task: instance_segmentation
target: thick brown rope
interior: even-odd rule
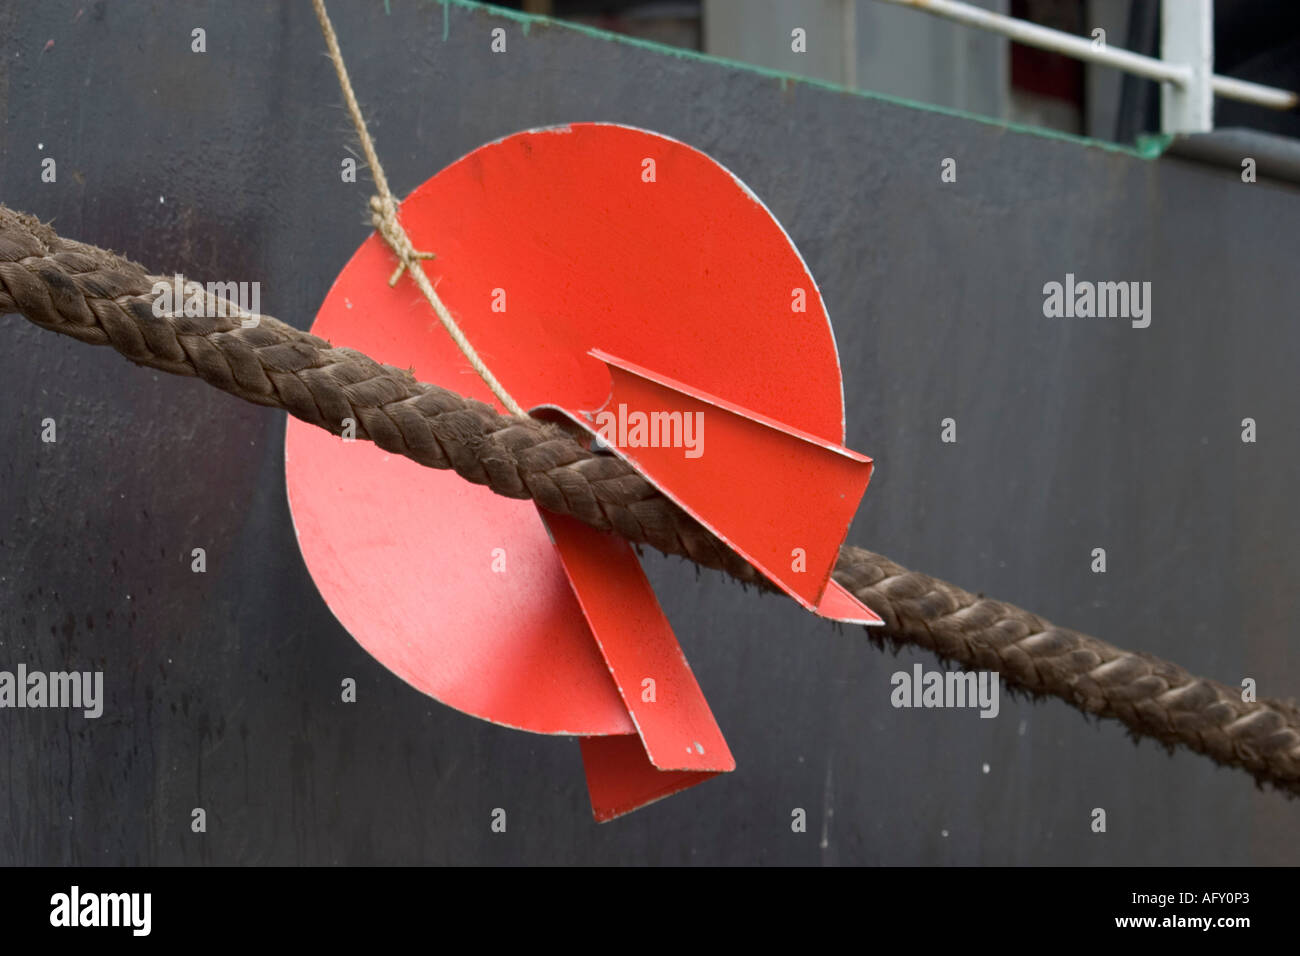
[[[0,312],[18,312],[37,325],[93,344],[110,346],[138,364],[203,380],[242,399],[274,407],[339,435],[347,418],[356,422],[356,435],[432,468],[452,468],[462,477],[510,498],[532,498],[539,506],[765,587],[764,578],[617,457],[591,452],[554,425],[501,415],[484,403],[468,399],[263,315],[249,328],[238,316],[206,318],[154,313],[152,287],[159,280],[142,267],[104,250],[61,238],[39,220],[0,206]],[[1300,707],[1270,698],[1244,703],[1238,689],[1191,674],[1149,654],[1124,651],[1096,638],[1054,626],[1029,612],[902,568],[878,554],[848,546],[842,548],[834,577],[886,620],[884,627],[867,629],[874,639],[921,646],[965,668],[996,670],[1013,689],[1060,698],[1085,712],[1122,721],[1134,734],[1188,747],[1290,793],[1300,795]]]

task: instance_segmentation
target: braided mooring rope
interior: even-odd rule
[[[37,325],[95,345],[108,345],[138,364],[203,380],[244,400],[285,410],[296,417],[339,435],[345,418],[355,420],[357,436],[432,468],[453,469],[462,477],[508,497],[534,500],[539,506],[763,587],[765,579],[619,458],[591,453],[555,425],[499,414],[490,406],[414,378],[411,374],[261,315],[251,328],[236,314],[207,318],[154,314],[152,287],[161,278],[106,250],[62,238],[38,219],[0,205],[0,313],[18,312]],[[873,640],[917,645],[965,668],[997,671],[1009,686],[1036,695],[1053,695],[1088,713],[1121,720],[1133,734],[1188,747],[1293,795],[1300,794],[1300,707],[1270,698],[1245,703],[1237,689],[1202,677],[1148,654],[1125,651],[1088,635],[1054,626],[1031,613],[909,570],[867,550],[844,546],[834,573],[836,580],[884,618],[884,627],[867,629]]]

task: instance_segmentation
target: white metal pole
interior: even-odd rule
[[[1188,65],[1191,70],[1191,81],[1182,86],[1164,85],[1161,91],[1161,123],[1163,132],[1169,134],[1209,133],[1213,128],[1213,0],[1161,0],[1161,50],[1164,61]]]
[[[850,89],[857,89],[857,0],[842,0],[843,6],[842,23],[843,27],[842,40],[843,69],[844,85]]]
[[[1295,109],[1300,103],[1300,94],[1230,77],[1216,75],[1211,78],[1211,85],[1214,93],[1222,97],[1279,110]]]

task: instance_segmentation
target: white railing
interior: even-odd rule
[[[1162,30],[1161,59],[1109,46],[1103,38],[1090,39],[1034,24],[955,0],[879,0],[888,3],[913,8],[972,27],[1003,35],[1017,42],[1115,68],[1162,83],[1162,131],[1169,134],[1203,133],[1213,129],[1213,100],[1215,95],[1279,110],[1295,109],[1300,102],[1298,93],[1213,74],[1213,0],[1161,0]]]

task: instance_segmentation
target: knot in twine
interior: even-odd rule
[[[417,251],[412,241],[398,220],[398,205],[392,193],[372,195],[369,201],[372,224],[398,257],[399,263],[388,282],[390,287],[395,286],[401,275],[417,261],[436,258],[435,253]]]

